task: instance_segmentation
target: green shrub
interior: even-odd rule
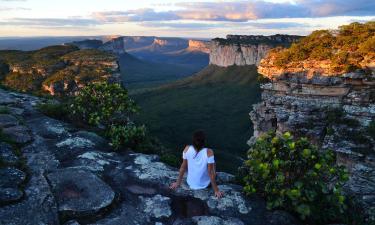
[[[44,114],[50,117],[61,120],[67,120],[69,117],[70,113],[69,109],[69,105],[68,103],[52,102],[48,102],[46,103],[42,103],[37,105],[38,110]]]
[[[146,130],[145,126],[135,126],[134,124],[130,123],[126,125],[112,125],[107,132],[107,135],[110,140],[113,147],[117,150],[121,147],[127,147],[132,148],[136,150],[139,145],[145,141],[146,134]]]
[[[267,207],[270,209],[284,209],[296,213],[304,220],[311,220],[317,223],[335,221],[341,217],[346,209],[345,197],[341,187],[348,178],[346,170],[342,167],[335,165],[335,156],[332,151],[320,151],[305,138],[296,139],[288,132],[282,135],[276,135],[272,132],[259,137],[248,153],[248,158],[244,164],[246,174],[244,178],[245,185],[244,190],[247,194],[258,193],[265,197],[267,201]]]
[[[160,161],[166,163],[166,164],[171,166],[176,167],[180,166],[181,161],[178,157],[171,153],[166,153],[160,156]]]
[[[71,106],[73,115],[75,115],[79,119],[90,125],[102,127],[106,129],[111,127],[111,125],[127,125],[130,121],[130,116],[138,111],[138,108],[133,101],[129,97],[126,89],[122,88],[119,84],[97,83],[92,83],[82,89],[76,97],[75,97]]]

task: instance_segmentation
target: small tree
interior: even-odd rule
[[[77,116],[84,122],[90,125],[99,126],[106,128],[108,128],[112,125],[127,125],[130,121],[130,116],[138,111],[138,108],[134,102],[129,97],[126,89],[122,88],[119,84],[97,83],[92,83],[80,90],[79,94],[75,97],[71,106],[73,115]]]
[[[331,151],[320,151],[305,138],[296,139],[288,132],[282,135],[277,135],[271,132],[258,138],[256,142],[248,152],[248,158],[244,164],[246,174],[244,178],[245,184],[244,191],[248,194],[258,193],[266,198],[268,209],[284,209],[298,214],[302,220],[308,219],[317,222],[328,222],[337,220],[344,212],[346,208],[345,198],[341,187],[348,178],[348,174],[344,168],[335,164],[335,154]]]

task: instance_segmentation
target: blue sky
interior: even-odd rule
[[[364,22],[375,19],[375,0],[259,0],[251,1],[177,0],[70,0],[0,0],[0,37],[13,36],[32,36],[109,35],[142,35],[196,37],[209,38],[222,37],[228,34],[262,34],[266,35],[280,33],[305,35],[316,29],[333,29],[340,25],[356,21]]]

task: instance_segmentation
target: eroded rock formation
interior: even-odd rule
[[[218,38],[211,41],[210,52],[210,64],[217,65],[217,66],[226,67],[234,65],[242,66],[245,65],[258,65],[261,59],[265,57],[269,50],[277,46],[287,46],[301,38],[300,36],[284,35],[263,36],[249,35],[250,36],[242,35],[228,35],[226,39],[222,39]]]
[[[285,68],[276,67],[273,63],[273,57],[271,55],[261,62],[258,72],[269,78],[271,82],[262,85],[262,102],[256,105],[250,114],[254,127],[254,136],[250,142],[263,133],[273,130],[279,133],[290,131],[297,136],[306,136],[323,149],[332,149],[338,154],[337,162],[346,166],[352,175],[345,189],[359,198],[369,212],[375,209],[375,145],[374,134],[370,134],[369,127],[370,123],[375,121],[375,71],[373,65],[374,61],[364,64],[362,68],[350,73],[332,73],[330,69],[331,65],[325,61],[303,61],[294,67],[290,65]]]
[[[0,106],[3,110],[0,119],[0,127],[16,130],[9,141],[18,145],[11,145],[0,141],[0,224],[22,225],[27,224],[43,224],[56,225],[61,224],[132,225],[161,224],[186,225],[190,224],[209,225],[231,224],[236,225],[262,225],[266,224],[279,225],[287,225],[298,224],[291,216],[285,213],[267,211],[264,202],[257,198],[250,199],[243,195],[241,187],[232,183],[234,176],[223,173],[218,174],[219,187],[225,194],[224,199],[216,199],[211,189],[196,191],[189,190],[185,182],[177,192],[169,190],[168,185],[177,178],[178,171],[160,161],[158,156],[134,153],[130,151],[114,152],[106,140],[93,133],[77,129],[72,125],[48,117],[37,111],[36,105],[47,100],[27,95],[10,92],[0,89]],[[22,141],[24,136],[29,137],[27,142]],[[16,146],[21,150],[16,151]]]

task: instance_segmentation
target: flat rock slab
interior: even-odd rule
[[[193,217],[192,219],[195,223],[197,225],[245,225],[241,220],[233,218],[223,219],[219,217],[213,216],[200,216],[198,217]]]
[[[143,208],[143,212],[147,215],[153,218],[159,219],[164,217],[166,218],[171,216],[172,215],[172,211],[170,206],[171,200],[169,197],[167,197],[160,195],[156,195],[153,197],[147,198],[140,196],[139,198],[142,202]]]
[[[58,138],[68,134],[67,127],[68,125],[65,124],[57,120],[53,119],[43,116],[44,117],[39,117],[32,120],[28,122],[28,126],[32,127],[33,133],[34,133],[43,137],[52,139],[53,138]]]
[[[15,142],[20,144],[24,144],[31,141],[32,140],[32,136],[29,134],[29,130],[27,127],[23,126],[12,126],[14,127],[4,128],[2,132]]]
[[[47,182],[41,174],[36,176],[31,176],[30,180],[26,185],[24,193],[25,197],[20,201],[0,208],[0,225],[24,225],[45,224],[52,225],[59,224],[56,204]]]
[[[9,164],[13,164],[17,163],[19,159],[18,158],[14,153],[11,146],[8,144],[4,143],[0,143],[0,158],[3,163]]]
[[[26,178],[26,174],[22,171],[15,168],[7,167],[9,168],[6,168],[0,169],[0,187],[4,188],[19,187],[17,186],[24,182]]]
[[[52,190],[59,205],[58,210],[65,215],[73,217],[83,217],[93,215],[97,213],[101,210],[111,205],[115,198],[115,194],[111,188],[93,173],[81,169],[71,168],[64,169],[61,169],[47,175],[52,187]]]
[[[11,115],[7,114],[0,114],[0,128],[4,128],[18,125],[19,123],[17,118]]]

